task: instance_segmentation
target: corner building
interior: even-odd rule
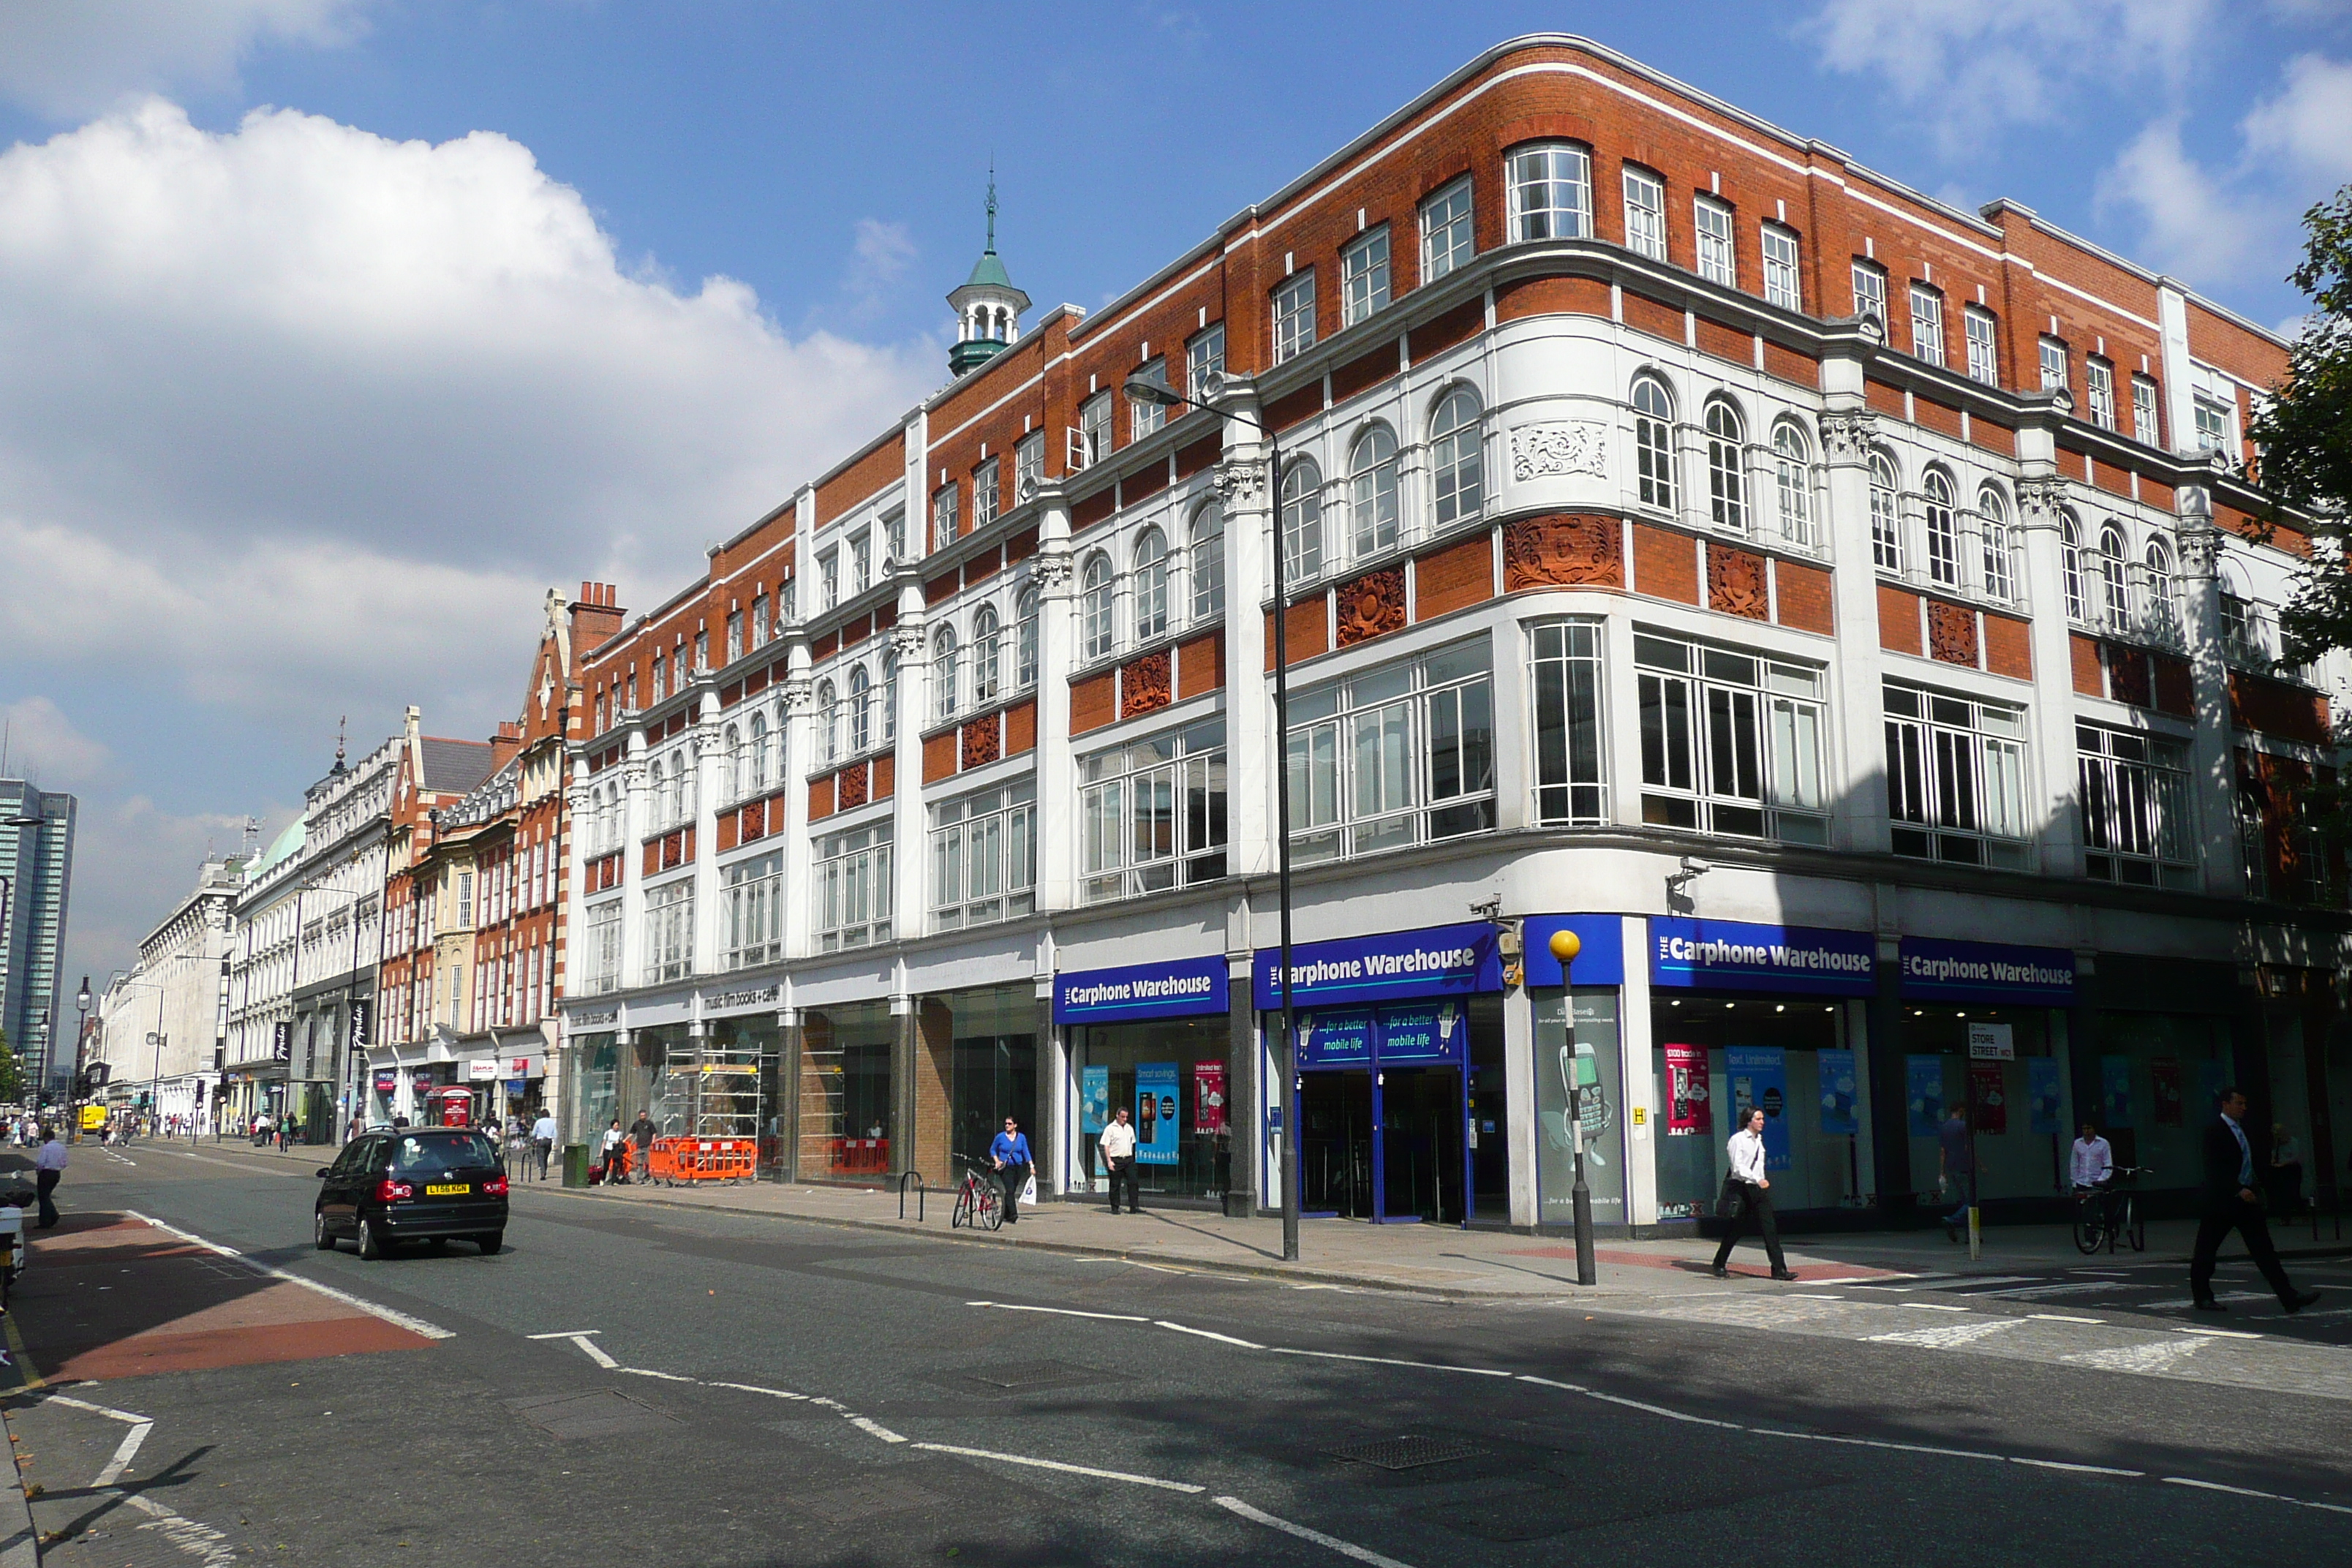
[[[1539,1226],[1568,1221],[1575,1077],[1603,1227],[1674,1228],[1707,1212],[1737,1110],[1765,1108],[1770,1165],[1796,1224],[1885,1223],[1940,1210],[1938,1126],[1969,1107],[1991,1213],[2054,1213],[2074,1124],[2094,1117],[2158,1189],[2187,1189],[2210,1091],[2239,1081],[2331,1185],[2347,1125],[2341,878],[2292,817],[2293,786],[2327,767],[2330,668],[2273,674],[2273,623],[2308,534],[2257,529],[2243,424],[2286,359],[2267,331],[2007,202],[1964,213],[1587,41],[1544,36],[1492,49],[1094,316],[1063,305],[1034,322],[992,246],[959,291],[953,383],[709,556],[708,574],[582,657],[590,738],[572,746],[567,1137],[647,1107],[668,1131],[719,1131],[698,1086],[752,1079],[764,1170],[799,1182],[951,1175],[1008,1112],[1029,1128],[1048,1194],[1100,1199],[1095,1134],[1115,1104],[1135,1109],[1146,1201],[1266,1209],[1279,1201],[1275,770],[1291,771],[1302,1187],[1310,1215]],[[1289,574],[1290,736],[1277,744],[1271,696],[1274,537]],[[1124,395],[1138,374],[1213,405],[1179,413]]]

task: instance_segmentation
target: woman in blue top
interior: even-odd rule
[[[1015,1119],[1008,1117],[1004,1120],[1003,1130],[992,1140],[990,1151],[992,1162],[1003,1190],[1003,1205],[1005,1224],[1016,1223],[1018,1218],[1018,1197],[1031,1173],[1032,1157],[1030,1147]]]

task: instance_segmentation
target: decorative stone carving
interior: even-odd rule
[[[1124,666],[1120,673],[1119,687],[1120,716],[1125,719],[1169,706],[1172,699],[1171,650],[1164,647]]]
[[[2055,477],[2021,479],[2016,487],[2018,502],[2021,511],[2046,519],[2053,518],[2065,504],[2067,497],[2067,482]]]
[[[836,775],[835,808],[844,811],[866,804],[869,796],[868,763],[862,761],[842,768]]]
[[[1769,601],[1766,566],[1762,555],[1710,542],[1706,551],[1709,607],[1714,611],[1760,621],[1769,619]]]
[[[2219,552],[2220,532],[2209,521],[2189,520],[2183,522],[2177,532],[2182,573],[2187,577],[2197,580],[2214,576]]]
[[[1519,482],[1572,473],[1606,479],[1607,427],[1599,422],[1571,421],[1524,425],[1509,432],[1513,479]]]
[[[962,725],[960,736],[960,768],[964,772],[997,761],[1002,753],[1002,713],[992,713],[984,718]]]
[[[1338,588],[1338,645],[1343,647],[1404,627],[1407,619],[1404,570],[1401,565],[1370,573]]]
[[[1043,552],[1034,559],[1032,571],[1043,595],[1057,597],[1066,587],[1072,575],[1072,562],[1065,549]]]
[[[1504,543],[1506,591],[1544,586],[1623,586],[1623,563],[1619,520],[1606,515],[1551,514],[1521,519],[1506,526]]]
[[[782,684],[784,703],[788,715],[806,714],[812,706],[813,684],[811,678],[804,673],[787,678]]]
[[[892,650],[897,654],[902,668],[923,658],[925,651],[924,626],[902,622],[891,630]]]
[[[1827,412],[1820,416],[1819,428],[1827,459],[1832,464],[1855,465],[1865,462],[1876,438],[1877,415],[1867,408]]]
[[[1223,500],[1229,507],[1255,496],[1264,486],[1265,464],[1260,458],[1231,458],[1219,461],[1216,470],[1215,486]]]
[[[1930,600],[1927,605],[1929,655],[1937,660],[1974,668],[1979,663],[1977,613],[1968,607]]]

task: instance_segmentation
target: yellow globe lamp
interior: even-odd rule
[[[1555,932],[1549,941],[1549,952],[1565,966],[1580,952],[1580,940],[1573,931],[1564,929]]]

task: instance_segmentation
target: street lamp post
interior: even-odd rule
[[[1256,427],[1267,443],[1266,474],[1273,549],[1275,704],[1276,738],[1273,763],[1276,776],[1276,839],[1279,912],[1279,972],[1283,1042],[1283,1077],[1280,1088],[1283,1258],[1294,1262],[1300,1257],[1300,1176],[1298,1157],[1297,1032],[1292,974],[1292,858],[1289,831],[1290,803],[1287,762],[1287,717],[1286,574],[1282,535],[1281,473],[1276,432],[1262,419],[1244,415],[1229,415]],[[1216,415],[1221,411],[1139,374],[1127,379],[1123,389],[1131,399],[1163,407],[1186,405]]]
[[[78,1142],[79,1137],[80,1110],[84,1058],[88,1039],[88,1018],[92,1004],[89,976],[82,978],[76,1000],[80,1023],[78,1030],[76,1056],[73,1077],[68,1086],[68,1110],[69,1122],[67,1142]]]

